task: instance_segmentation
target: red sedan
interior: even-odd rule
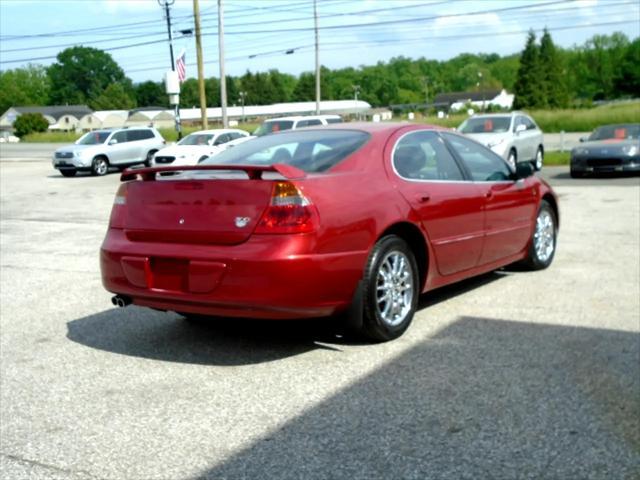
[[[126,171],[114,202],[108,231],[101,249],[101,265],[104,287],[115,295],[112,303],[122,306],[133,304],[182,313],[274,319],[316,317],[346,313],[349,325],[370,338],[383,341],[399,337],[411,323],[420,293],[519,261],[536,270],[548,267],[554,257],[558,227],[558,202],[550,186],[534,175],[530,164],[520,164],[514,172],[503,159],[475,141],[436,127],[402,124],[345,124],[284,132],[250,140],[195,166],[150,168]]]

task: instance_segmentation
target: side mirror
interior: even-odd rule
[[[582,143],[587,141],[587,137],[580,137],[579,139],[579,143],[580,142]]]
[[[515,133],[519,133],[524,131],[526,130],[526,126],[522,124],[516,126]]]
[[[516,180],[527,178],[533,175],[535,170],[532,164],[528,162],[517,162],[514,176]]]
[[[109,145],[113,145],[118,143],[118,140],[116,139],[111,139],[108,143]]]

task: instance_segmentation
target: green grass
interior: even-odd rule
[[[76,141],[81,135],[74,132],[62,132],[48,131],[46,132],[32,133],[24,136],[21,140],[21,142],[38,143],[72,143]]]
[[[569,165],[570,161],[570,152],[549,151],[551,152],[546,152],[545,151],[543,165],[548,166]]]
[[[640,123],[640,102],[630,102],[585,109],[541,110],[535,110],[526,112],[531,115],[545,133],[574,132],[589,132],[602,125],[617,123]],[[450,128],[458,127],[468,116],[464,114],[454,114],[444,119],[439,119],[434,115],[419,118],[417,122],[437,125]],[[406,120],[406,117],[398,117],[398,120]]]

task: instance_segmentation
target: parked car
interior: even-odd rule
[[[314,116],[295,116],[283,117],[265,120],[262,125],[255,130],[253,135],[260,136],[280,131],[303,128],[305,127],[325,125],[337,123],[342,123],[342,118],[338,115],[318,115]]]
[[[499,156],[477,142],[456,133],[422,125],[400,124],[350,124],[288,131],[251,140],[214,156],[197,166],[139,169],[123,172],[100,257],[103,284],[119,306],[133,304],[190,315],[197,314],[271,319],[313,317],[343,314],[349,327],[372,339],[382,341],[399,337],[412,322],[420,293],[521,260],[531,269],[546,269],[554,257],[558,227],[558,202],[549,184],[534,175],[530,163],[519,163],[515,171]],[[263,151],[273,151],[271,162],[264,163]],[[183,173],[167,177],[158,175],[171,171]]]
[[[582,144],[572,149],[570,163],[570,175],[575,178],[591,173],[618,172],[640,172],[640,124],[617,124],[598,127],[588,138],[581,138]]]
[[[54,168],[59,170],[63,176],[72,177],[79,171],[89,171],[94,175],[105,175],[111,167],[123,168],[138,164],[150,165],[154,154],[160,149],[164,147],[166,142],[155,128],[147,127],[124,128],[89,131],[72,145],[55,150],[52,162]]]
[[[459,126],[458,131],[484,144],[506,160],[513,166],[520,162],[531,162],[536,170],[541,170],[543,163],[544,150],[543,143],[543,133],[531,117],[521,112],[516,111],[511,113],[501,114],[481,114],[470,117]]]
[[[235,129],[213,129],[194,132],[185,137],[176,144],[159,150],[154,156],[152,164],[157,165],[194,165],[202,161],[212,155],[219,153],[225,149],[228,142],[241,138],[248,137],[249,133],[243,130]]]

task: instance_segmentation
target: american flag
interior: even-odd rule
[[[176,69],[180,83],[184,82],[186,77],[186,52],[187,51],[183,50],[180,56],[177,58],[176,63]]]

